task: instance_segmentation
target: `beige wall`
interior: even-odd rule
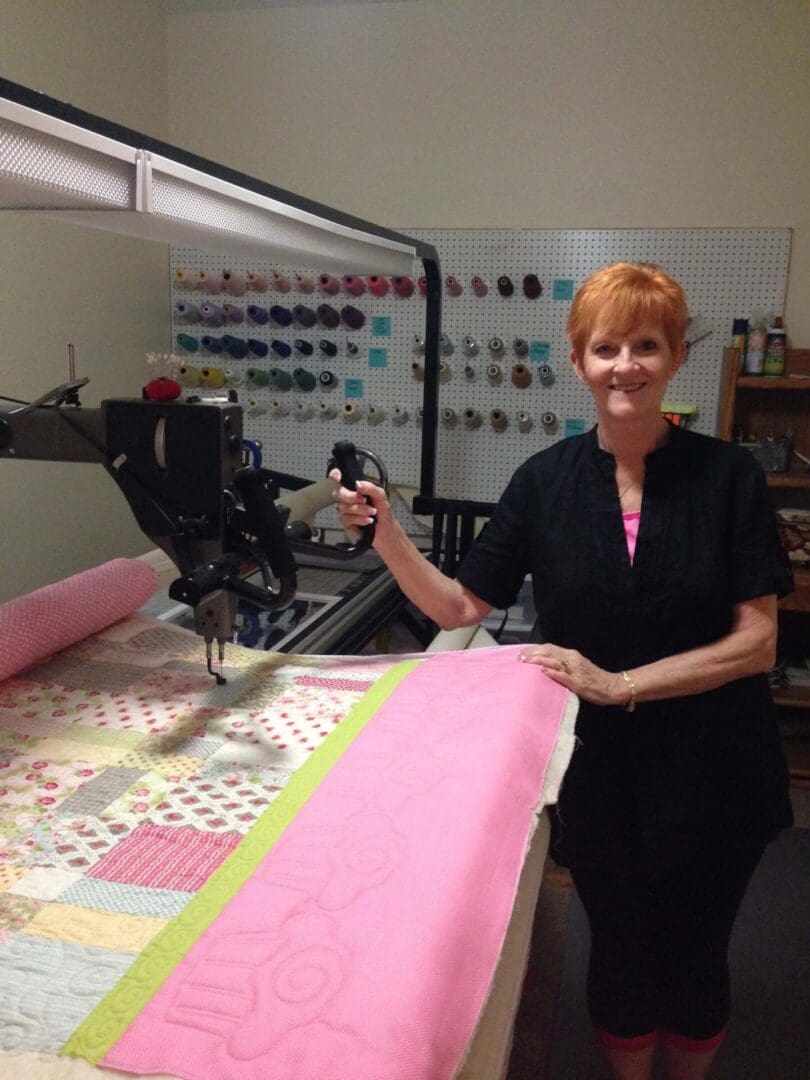
[[[805,0],[681,2],[582,0],[394,0],[375,3],[302,3],[265,9],[243,2],[224,12],[169,13],[171,0],[1,0],[0,5],[0,72],[7,77],[377,222],[402,227],[603,227],[790,226],[795,230],[786,316],[793,343],[810,346],[810,199],[810,65],[806,64],[810,10]],[[1,325],[0,392],[26,398],[64,379],[66,342],[77,345],[80,371],[92,378],[83,400],[90,406],[105,396],[137,393],[144,377],[143,353],[168,347],[167,251],[160,246],[5,214],[0,221]],[[96,466],[0,462],[0,601],[115,555],[147,548],[113,482]]]
[[[84,405],[97,405],[103,397],[139,395],[145,378],[144,353],[169,348],[168,256],[166,247],[12,214],[0,214],[0,324],[4,329],[0,360],[0,393],[28,400],[67,378],[66,343],[76,345],[79,374],[90,376],[90,385],[81,393]],[[149,2],[117,0],[1,0],[0,5],[0,71],[6,77],[116,121],[157,136],[166,134],[167,78],[165,15]],[[0,466],[0,602],[115,556],[140,553],[153,545],[139,532],[121,493],[100,466],[1,461]]]
[[[807,62],[810,7],[805,0],[617,0],[396,0],[382,3],[337,3],[174,15],[169,18],[171,139],[272,182],[388,225],[407,227],[650,227],[789,226],[795,229],[786,318],[794,343],[810,347],[810,66]]]

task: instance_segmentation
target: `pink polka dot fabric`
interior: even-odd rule
[[[154,593],[157,581],[154,569],[141,560],[120,558],[75,575],[0,605],[0,681],[11,677],[67,647],[132,614]]]

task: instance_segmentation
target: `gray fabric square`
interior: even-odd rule
[[[107,808],[114,800],[132,785],[147,770],[117,766],[110,766],[102,773],[85,784],[61,803],[57,810],[58,816],[97,815]]]

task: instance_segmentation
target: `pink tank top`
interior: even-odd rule
[[[626,513],[622,515],[628,550],[630,556],[631,564],[633,563],[638,534],[641,511]]]

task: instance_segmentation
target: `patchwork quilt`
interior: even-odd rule
[[[509,648],[413,657],[304,657],[229,648],[223,687],[205,671],[200,640],[190,632],[135,614],[0,684],[0,1072],[11,1077],[97,1076],[104,1071],[212,1080],[440,1080],[454,1076],[485,1000],[510,914],[527,844],[540,808],[554,799],[572,748],[576,700]]]

